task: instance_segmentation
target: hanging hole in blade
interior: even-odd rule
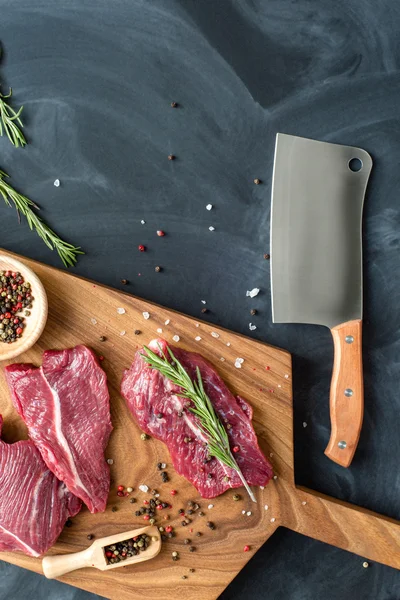
[[[348,165],[349,169],[353,172],[358,172],[362,169],[363,165],[362,161],[358,158],[353,158],[349,161]]]

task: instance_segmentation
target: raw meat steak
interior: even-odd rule
[[[61,532],[68,517],[76,515],[81,507],[81,501],[66,489],[65,484],[58,480],[46,466],[38,451],[32,441],[20,441],[13,444],[8,444],[0,440],[0,550],[11,551],[17,550],[36,557],[44,553],[54,544]],[[3,422],[0,414],[0,437]]]
[[[38,448],[47,466],[60,480],[64,481],[69,490],[84,501],[92,513],[105,511],[110,483],[109,469],[104,457],[104,453],[112,428],[110,417],[109,396],[105,374],[99,365],[93,352],[81,345],[74,348],[60,351],[48,351],[44,353],[42,368],[36,368],[32,365],[16,364],[6,367],[6,376],[15,407],[28,426],[30,436]]]
[[[236,471],[224,465],[215,458],[208,460],[204,434],[199,430],[197,417],[185,408],[185,399],[177,396],[182,390],[157,371],[148,366],[138,351],[130,369],[125,371],[120,391],[127,401],[130,409],[142,430],[167,444],[176,471],[192,482],[203,497],[211,498],[219,495],[228,489],[243,486]],[[205,389],[219,417],[226,426],[232,449],[236,445],[240,450],[234,455],[247,482],[251,485],[266,485],[272,476],[272,466],[260,450],[252,424],[252,409],[244,399],[233,395],[213,368],[198,354],[188,352],[176,347],[171,346],[172,351],[194,380],[197,365],[201,373]],[[166,354],[167,343],[165,340],[153,340],[148,347],[159,354],[158,343]],[[156,414],[162,414],[162,418],[157,417]]]

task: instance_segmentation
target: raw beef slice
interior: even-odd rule
[[[211,498],[219,495],[228,489],[243,486],[236,471],[224,465],[214,457],[209,461],[204,435],[199,429],[197,417],[185,408],[186,399],[177,396],[182,390],[156,370],[151,368],[141,357],[142,350],[137,353],[129,370],[125,371],[122,382],[121,391],[127,402],[132,413],[142,430],[167,444],[176,471],[187,478],[205,498]],[[256,435],[252,426],[252,409],[245,400],[232,394],[217,373],[202,356],[171,346],[172,351],[193,379],[196,375],[196,367],[200,368],[205,390],[221,420],[225,424],[232,449],[235,445],[240,450],[234,455],[247,482],[251,485],[266,485],[273,475],[272,467],[259,448]],[[163,340],[153,340],[148,347],[159,354],[158,343],[166,355],[167,342]]]
[[[6,376],[15,407],[28,426],[29,435],[38,448],[47,466],[60,480],[64,481],[69,490],[84,501],[92,513],[105,511],[110,484],[109,469],[104,457],[104,453],[112,428],[110,417],[109,396],[105,375],[92,351],[81,345],[74,348],[60,351],[48,351],[44,353],[42,367],[38,368],[27,364],[16,364],[6,367]]]
[[[81,501],[66,489],[65,484],[58,480],[46,466],[38,451],[32,441],[20,441],[13,444],[8,444],[0,440],[0,550],[11,551],[21,551],[31,556],[37,557],[46,552],[56,541],[68,517],[76,515],[81,507]],[[0,414],[0,436],[3,421]]]

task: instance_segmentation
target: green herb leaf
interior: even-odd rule
[[[193,405],[187,406],[188,410],[197,416],[199,428],[207,441],[208,452],[222,463],[236,471],[253,502],[257,502],[254,495],[244,477],[230,449],[228,434],[218,416],[209,398],[205,392],[201,372],[197,366],[196,373],[197,380],[192,380],[183,366],[176,358],[169,346],[167,348],[171,362],[166,357],[159,344],[160,356],[144,345],[145,354],[140,354],[150,367],[157,370],[171,381],[182,389],[182,393],[177,395],[192,401]]]
[[[23,107],[20,107],[17,113],[5,100],[11,98],[12,94],[12,90],[11,87],[7,95],[0,94],[0,137],[5,133],[12,144],[16,147],[24,147],[27,143],[25,138],[20,128],[23,124],[20,117]]]
[[[56,249],[63,263],[67,267],[74,266],[77,260],[77,255],[85,253],[78,247],[76,247],[64,241],[35,213],[33,209],[39,210],[39,207],[31,200],[25,196],[17,192],[5,179],[9,177],[4,171],[0,170],[0,194],[8,206],[14,205],[17,211],[19,220],[21,214],[25,216],[31,230],[35,230],[38,235],[51,250]]]

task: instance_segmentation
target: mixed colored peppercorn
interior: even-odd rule
[[[25,321],[24,317],[16,314],[25,310],[25,316],[29,316],[32,305],[33,297],[30,283],[25,281],[20,272],[4,271],[0,271],[0,341],[7,343],[12,343],[22,336],[25,325]]]
[[[107,565],[118,563],[138,554],[147,549],[151,542],[151,537],[145,534],[141,534],[132,538],[105,547],[104,549]]]

